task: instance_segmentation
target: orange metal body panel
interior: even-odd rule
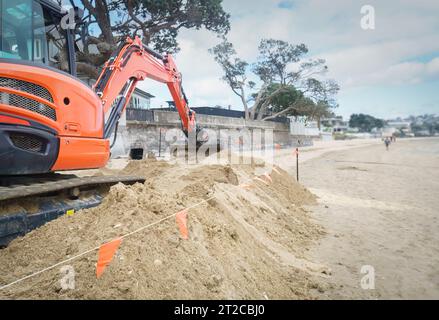
[[[101,101],[94,91],[79,80],[74,78],[67,74],[36,66],[25,65],[9,63],[0,63],[0,76],[31,82],[46,88],[52,95],[54,102],[51,104],[35,96],[21,92],[19,94],[37,101],[42,102],[56,109],[57,121],[53,121],[36,113],[19,108],[4,105],[0,104],[0,111],[25,117],[39,122],[56,130],[60,136],[77,136],[93,138],[102,138],[103,132],[104,115]],[[68,124],[77,124],[81,130],[71,130]],[[1,91],[9,93],[16,93],[16,91],[6,88],[0,88]],[[69,105],[64,104],[66,97],[69,101]]]
[[[0,67],[0,77],[12,78],[37,84],[47,89],[53,97],[53,103],[26,92],[0,86],[0,91],[10,94],[16,94],[50,106],[56,111],[56,121],[34,112],[21,108],[0,103],[0,112],[21,117],[38,122],[55,130],[58,134],[60,143],[58,157],[51,171],[99,168],[105,166],[110,156],[109,140],[103,139],[104,113],[102,103],[100,99],[93,90],[80,81],[66,74],[37,66],[1,62]]]
[[[110,156],[110,152],[109,141],[104,139],[81,138],[71,137],[60,137],[60,146],[59,155],[52,169],[54,171],[70,170],[100,168],[105,166]]]

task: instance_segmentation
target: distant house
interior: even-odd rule
[[[153,112],[151,109],[151,100],[154,96],[145,91],[144,91],[136,87],[132,95],[129,103],[126,109],[126,121],[153,121]]]
[[[331,128],[331,131],[335,133],[336,132],[345,132],[349,129],[348,121],[344,121],[342,116],[336,116],[336,117],[321,119],[321,123],[323,127]]]
[[[149,110],[151,107],[151,100],[154,96],[149,93],[138,88],[135,88],[135,89],[131,98],[128,108],[137,109]]]
[[[408,121],[395,121],[391,120],[387,122],[387,127],[389,127],[401,130],[406,130],[410,129],[410,127],[411,123]]]
[[[383,131],[386,132],[392,132],[392,136],[393,135],[399,132],[407,136],[412,136],[413,134],[411,131],[411,124],[409,121],[397,120],[389,120],[391,121],[387,121],[387,123]]]
[[[127,109],[136,109],[149,110],[151,107],[151,99],[155,97],[151,94],[145,91],[138,88],[135,88],[135,89],[132,95],[128,107],[127,105]],[[95,79],[91,79],[88,75],[82,74],[78,74],[78,78],[83,82],[89,86],[91,87],[95,84],[96,80]]]
[[[314,137],[319,137],[321,133],[318,127],[318,122],[313,120],[309,121],[304,117],[288,117],[290,121],[289,125],[290,127],[290,134],[295,135],[300,135]]]

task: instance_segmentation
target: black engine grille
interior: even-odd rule
[[[46,142],[42,139],[41,138],[30,135],[19,133],[12,133],[12,131],[9,135],[10,139],[14,145],[16,147],[24,150],[29,151],[40,153],[44,153],[46,148]]]
[[[8,94],[0,91],[0,101],[5,104],[28,110],[42,115],[55,121],[56,121],[56,113],[54,109],[49,106],[28,98],[13,94]]]
[[[4,87],[21,91],[37,96],[43,99],[53,103],[53,98],[49,91],[45,88],[36,84],[29,82],[12,78],[0,77],[0,87]]]
[[[55,110],[47,104],[36,101],[17,94],[11,94],[4,92],[0,92],[0,103],[28,110],[37,113],[46,117],[54,121],[57,119]],[[38,85],[28,82],[20,80],[2,77],[0,77],[0,87],[4,87],[21,91],[37,96],[49,102],[53,103],[53,99],[51,95],[48,90]]]

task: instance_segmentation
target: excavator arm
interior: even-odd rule
[[[96,83],[93,88],[100,98],[101,98],[105,114],[109,112],[104,128],[104,138],[109,138],[116,126],[131,97],[137,83],[147,78],[163,83],[167,85],[181,119],[182,128],[186,135],[196,129],[195,116],[195,112],[189,108],[187,99],[182,88],[182,78],[171,55],[163,56],[143,44],[138,36],[133,39],[128,38],[119,48],[106,63]]]

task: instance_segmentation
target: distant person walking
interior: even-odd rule
[[[389,149],[389,147],[391,142],[389,138],[387,136],[384,141],[386,148],[387,152]]]

